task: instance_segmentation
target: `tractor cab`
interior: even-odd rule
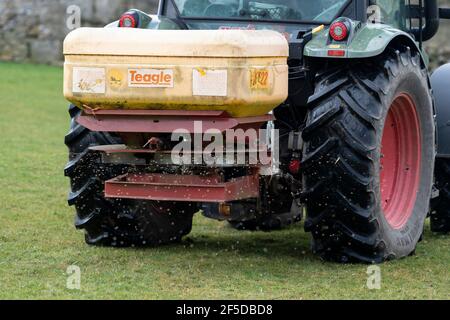
[[[345,0],[334,1],[324,0],[315,1],[312,3],[303,1],[283,0],[279,1],[267,0],[254,1],[240,0],[223,0],[217,1],[199,0],[175,0],[173,1],[162,1],[160,8],[160,14],[178,20],[182,20],[187,28],[194,29],[272,29],[291,36],[295,29],[299,27],[316,26],[323,24],[329,24],[336,18],[342,16],[347,7],[349,1]]]
[[[273,29],[295,39],[297,35],[296,28],[302,29],[322,25],[329,25],[338,18],[345,17],[359,22],[382,23],[415,35],[417,39],[425,41],[431,39],[435,34],[439,26],[439,9],[436,1],[388,0],[346,0],[332,1],[328,0],[308,1],[282,0],[219,0],[215,1],[205,0],[161,0],[158,15],[170,18],[179,23],[181,27],[192,29]],[[445,16],[446,9],[441,9],[441,17]]]

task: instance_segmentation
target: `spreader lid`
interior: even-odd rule
[[[267,30],[154,30],[123,28],[80,28],[71,32],[64,41],[64,55],[99,55],[181,57],[234,57],[238,58],[247,57],[287,57],[289,53],[288,43],[284,36],[278,32]]]

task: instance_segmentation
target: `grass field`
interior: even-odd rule
[[[309,237],[300,226],[278,233],[239,233],[220,223],[197,216],[192,233],[182,244],[154,249],[113,249],[89,247],[83,243],[83,234],[73,229],[73,210],[66,205],[68,181],[62,174],[67,155],[63,140],[68,124],[67,105],[62,96],[62,69],[54,67],[8,64],[0,64],[0,298],[19,299],[43,298],[60,299],[117,299],[200,299],[204,298],[275,299],[407,299],[450,299],[450,237],[435,235],[427,229],[424,241],[419,245],[416,256],[382,265],[382,290],[368,290],[366,286],[367,277],[365,265],[339,265],[322,262],[309,252]],[[71,264],[81,267],[81,290],[66,289],[67,269]]]

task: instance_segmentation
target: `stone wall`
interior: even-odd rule
[[[21,61],[54,64],[62,62],[62,42],[66,34],[70,31],[67,26],[68,15],[66,11],[69,6],[76,5],[81,9],[81,26],[102,26],[116,19],[125,11],[130,8],[136,8],[148,12],[156,12],[158,0],[0,0],[0,60],[13,61]],[[438,35],[426,45],[430,55],[433,68],[440,64],[450,61],[450,22],[443,22]],[[450,6],[450,0],[441,0],[442,5]]]
[[[0,0],[0,60],[13,61],[24,61],[41,63],[58,64],[62,59],[62,41],[68,32],[67,21],[71,15],[66,12],[70,6],[78,6],[81,10],[81,26],[102,26],[116,19],[129,8],[137,8],[147,12],[156,12],[157,0]]]

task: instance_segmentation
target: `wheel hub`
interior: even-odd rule
[[[386,219],[393,229],[403,229],[413,212],[419,190],[420,180],[421,156],[421,139],[419,119],[414,101],[408,94],[402,93],[395,98],[391,105],[386,120],[382,140],[380,167],[380,181],[382,209]]]

